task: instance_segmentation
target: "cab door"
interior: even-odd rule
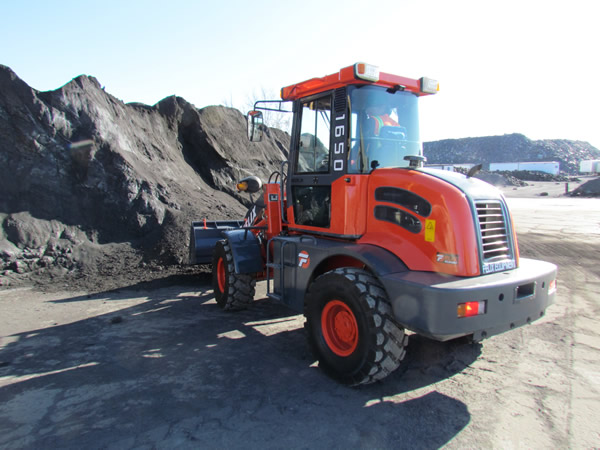
[[[332,229],[332,212],[335,202],[339,200],[332,190],[332,184],[346,172],[347,121],[345,88],[305,98],[297,102],[293,135],[291,174],[288,178],[288,194],[292,201],[289,208],[290,228],[336,235],[336,230]]]

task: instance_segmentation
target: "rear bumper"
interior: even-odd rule
[[[519,269],[471,278],[461,278],[442,274],[422,272],[403,272],[386,275],[380,278],[388,293],[396,319],[406,328],[428,337],[442,341],[472,334],[475,341],[530,323],[543,316],[546,308],[554,302],[555,291],[549,291],[551,284],[556,278],[557,269],[555,265],[547,262],[521,258]],[[457,318],[457,304],[471,301],[486,301],[486,313],[478,316]]]

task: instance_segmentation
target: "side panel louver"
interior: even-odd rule
[[[335,90],[334,108],[336,113],[342,113],[346,112],[347,106],[347,97],[346,88],[340,88]]]

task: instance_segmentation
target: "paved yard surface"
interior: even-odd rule
[[[549,260],[559,265],[559,291],[556,303],[548,309],[546,316],[532,324],[474,345],[463,339],[442,344],[412,335],[404,365],[383,382],[359,388],[345,388],[328,379],[315,365],[305,341],[302,316],[292,315],[285,307],[265,298],[265,285],[260,283],[254,307],[239,313],[223,313],[214,302],[209,278],[190,277],[129,286],[103,293],[71,292],[45,293],[25,288],[0,291],[0,448],[442,448],[600,448],[600,263],[600,199],[510,198],[523,256]]]

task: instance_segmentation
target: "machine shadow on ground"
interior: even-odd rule
[[[215,303],[208,282],[175,277],[91,295],[54,300],[59,303],[92,301],[117,302],[134,297],[145,297],[138,305],[63,325],[33,330],[12,337],[16,339],[0,351],[0,446],[31,447],[65,445],[123,446],[183,442],[221,447],[270,442],[272,446],[333,442],[338,446],[385,447],[401,443],[401,447],[437,448],[450,440],[471,421],[466,405],[433,389],[421,396],[403,401],[392,397],[426,387],[462,371],[478,357],[481,347],[462,341],[440,343],[412,335],[404,366],[381,383],[351,389],[331,381],[316,367],[305,340],[302,316],[290,315],[290,309],[269,299],[257,299],[249,310],[232,313],[223,312]]]

